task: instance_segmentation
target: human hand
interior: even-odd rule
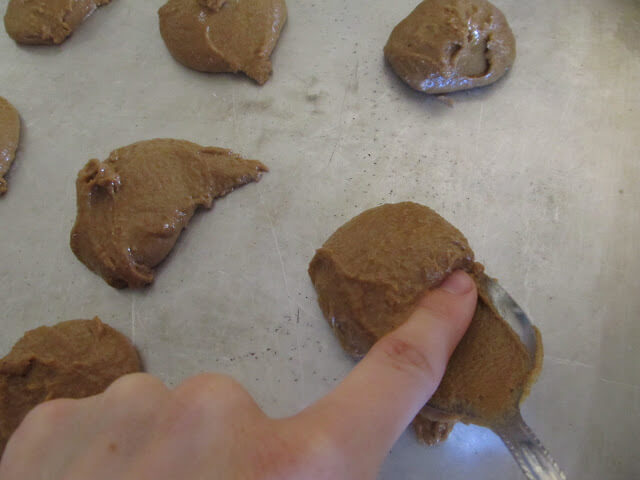
[[[206,480],[373,479],[393,444],[437,388],[449,358],[470,323],[477,300],[475,284],[467,274],[456,271],[437,289],[424,296],[416,310],[405,324],[379,341],[335,390],[295,416],[283,419],[272,419],[266,416],[246,390],[232,379],[223,375],[203,374],[189,379],[172,391],[157,379],[147,374],[133,374],[118,379],[103,394],[79,400],[62,399],[45,402],[31,411],[10,440],[0,463],[0,480],[141,480]]]

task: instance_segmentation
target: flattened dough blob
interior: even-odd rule
[[[9,354],[0,360],[0,458],[9,438],[30,410],[40,403],[57,398],[83,398],[101,393],[115,380],[124,375],[140,371],[141,367],[136,349],[125,336],[96,318],[92,320],[73,320],[60,323],[52,327],[41,327],[27,332],[14,346]]]
[[[421,440],[430,444],[445,439],[457,419],[482,425],[516,405],[521,394],[525,394],[538,371],[522,342],[495,310],[482,286],[483,266],[474,262],[474,254],[463,234],[428,207],[409,202],[385,205],[365,211],[338,229],[316,253],[309,266],[309,274],[317,291],[320,307],[346,351],[357,358],[363,356],[376,341],[405,322],[414,309],[416,303],[426,290],[436,288],[453,270],[462,269],[471,273],[479,288],[479,302],[471,326],[453,355],[440,386],[430,401],[414,420],[414,427]]]
[[[4,195],[8,190],[8,186],[4,177],[8,172],[15,158],[15,154],[18,147],[20,134],[20,119],[17,110],[4,98],[0,96],[0,196]]]
[[[287,18],[287,8],[284,0],[169,0],[159,11],[160,32],[169,51],[176,60],[193,69],[206,72],[230,72],[235,73],[241,71],[261,85],[269,79],[272,69],[270,57]]]
[[[112,0],[10,0],[4,19],[6,31],[17,43],[25,44],[42,45],[60,44],[70,36],[81,23],[99,7],[108,4]]]
[[[504,75],[514,62],[516,53],[514,36],[502,12],[487,0],[425,0],[407,17],[394,28],[384,49],[385,58],[398,76],[414,89],[431,94],[438,94],[468,89],[491,84]]]
[[[116,288],[141,287],[154,281],[153,269],[167,256],[198,207],[212,208],[214,200],[249,182],[258,181],[267,168],[258,161],[243,159],[229,150],[213,147],[204,147],[187,141],[170,139],[156,139],[136,143],[113,151],[106,161],[92,160],[80,171],[76,182],[78,211],[76,222],[71,233],[71,247],[78,259]]]

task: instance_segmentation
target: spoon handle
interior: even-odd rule
[[[528,480],[566,480],[566,477],[555,461],[530,428],[526,424],[518,412],[507,421],[500,425],[494,425],[492,429],[503,441],[508,448]]]

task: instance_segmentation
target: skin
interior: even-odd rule
[[[80,400],[55,400],[41,404],[29,414],[10,440],[0,465],[0,479],[49,480],[165,479],[200,480],[225,478],[243,480],[292,479],[373,479],[391,447],[438,386],[449,358],[470,323],[477,301],[476,286],[467,274],[461,271],[453,273],[439,288],[426,293],[406,323],[380,340],[337,388],[316,403],[294,416],[282,419],[270,419],[241,385],[224,375],[204,374],[189,379],[172,391],[159,380],[147,374],[128,375],[114,382],[103,394]]]

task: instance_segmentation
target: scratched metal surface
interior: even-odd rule
[[[454,95],[454,108],[407,89],[384,64],[381,50],[393,26],[414,7],[416,0],[376,1],[289,1],[290,18],[274,56],[274,76],[263,88],[240,76],[198,74],[172,61],[159,36],[156,12],[163,0],[117,1],[95,13],[61,48],[18,48],[4,33],[0,34],[0,92],[20,110],[24,126],[19,156],[9,177],[10,191],[0,202],[0,296],[2,329],[0,351],[5,353],[26,329],[73,318],[100,317],[134,338],[148,369],[173,386],[189,375],[208,370],[228,373],[243,382],[270,415],[290,415],[331,389],[352,367],[322,318],[305,269],[316,248],[342,223],[364,209],[385,202],[412,200],[431,206],[464,231],[479,258],[536,320],[545,339],[545,368],[523,410],[525,417],[573,479],[623,479],[640,478],[637,436],[640,429],[640,256],[640,189],[640,3],[636,0],[581,0],[499,1],[519,41],[515,68],[503,81],[486,89]],[[173,137],[229,148],[272,167],[261,183],[240,189],[197,216],[159,272],[153,287],[140,291],[115,291],[78,262],[67,245],[75,215],[74,176],[89,158],[105,158],[112,149],[152,137]],[[446,444],[426,449],[405,433],[382,468],[381,479],[469,479],[520,478],[514,463],[496,437],[482,428],[458,426]]]

